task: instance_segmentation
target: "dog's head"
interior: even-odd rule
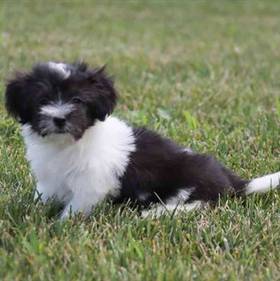
[[[20,73],[16,74],[15,78],[8,82],[6,90],[6,107],[8,112],[13,116],[22,124],[29,124],[33,130],[41,136],[45,136],[53,134],[71,134],[76,140],[81,138],[86,129],[94,124],[96,120],[104,121],[107,115],[111,114],[116,103],[117,94],[112,81],[105,72],[104,68],[88,69],[87,65],[83,63],[75,64],[68,64],[49,62],[35,65],[30,73]]]

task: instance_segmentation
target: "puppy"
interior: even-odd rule
[[[144,128],[134,128],[115,117],[110,116],[116,104],[117,94],[112,81],[103,68],[89,69],[85,63],[71,64],[49,62],[35,65],[30,72],[18,74],[8,82],[6,90],[6,107],[8,112],[19,121],[22,127],[22,133],[27,149],[26,154],[37,181],[36,193],[44,203],[50,199],[56,199],[65,205],[60,218],[67,218],[71,214],[81,212],[88,215],[97,204],[108,198],[117,203],[129,200],[145,208],[143,214],[158,216],[167,211],[176,212],[181,210],[186,211],[198,208],[207,203],[215,202],[220,196],[228,193],[241,195],[256,192],[264,192],[279,186],[280,172],[251,180],[242,179],[218,162],[213,157],[196,153]]]

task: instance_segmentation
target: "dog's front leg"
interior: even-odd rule
[[[78,194],[74,194],[72,199],[70,201],[65,207],[62,213],[61,214],[60,219],[66,219],[71,216],[76,214],[81,213],[87,216],[89,215],[92,209],[93,208],[100,202],[105,198],[100,198],[99,194],[93,194],[95,193],[87,194],[80,193]]]
[[[41,201],[44,203],[48,202],[50,200],[56,200],[59,202],[68,202],[71,200],[72,196],[72,192],[68,189],[61,183],[57,181],[58,182],[50,181],[38,181],[37,184],[34,196],[34,201]]]
[[[62,212],[60,216],[60,219],[63,220],[68,218],[73,214],[77,213],[77,209],[76,212],[74,208],[73,209],[73,205],[72,200],[70,203],[66,205]]]
[[[51,198],[54,196],[53,191],[47,184],[43,184],[39,182],[38,181],[34,195],[34,201],[36,201],[40,200],[44,203],[45,203]]]

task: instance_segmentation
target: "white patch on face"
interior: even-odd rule
[[[71,74],[71,70],[68,68],[67,64],[62,63],[48,62],[48,64],[49,68],[55,71],[61,75],[63,79],[67,79]]]
[[[57,102],[59,103],[46,105],[41,108],[40,114],[50,117],[55,118],[53,117],[60,118],[64,118],[73,111],[74,107],[72,104]]]

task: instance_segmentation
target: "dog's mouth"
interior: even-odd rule
[[[40,133],[41,136],[44,137],[50,136],[53,135],[61,135],[61,136],[65,135],[69,135],[76,141],[78,141],[83,135],[84,131],[78,129],[74,130],[64,129],[57,129],[52,131],[42,130]]]
[[[51,121],[53,120],[47,119],[42,119],[38,125],[34,127],[34,129],[37,133],[43,137],[45,137],[53,135],[57,135],[61,136],[65,135],[69,135],[76,141],[77,141],[82,138],[83,135],[88,126],[78,125],[68,121],[62,126],[59,124],[61,126],[58,126]]]
[[[60,134],[67,134],[68,132],[63,129],[59,129],[57,130],[53,133]]]

